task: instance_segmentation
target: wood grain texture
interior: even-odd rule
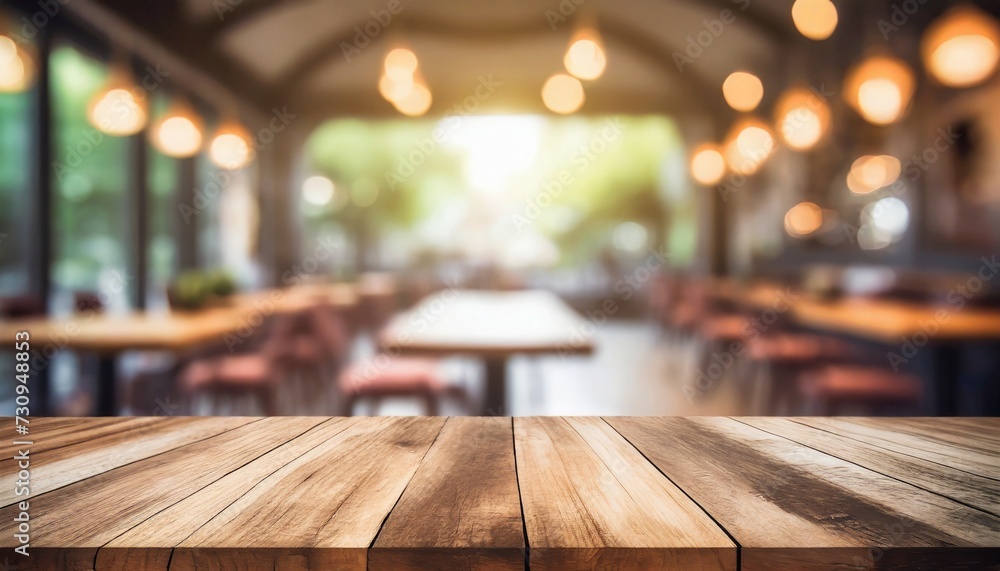
[[[512,422],[510,418],[485,418],[466,417],[449,419],[384,525],[369,555],[369,569],[503,569],[520,570],[524,569],[525,547],[514,455]]]
[[[321,422],[322,418],[266,418],[247,423],[234,429],[144,460],[122,466],[31,499],[30,504],[33,517],[32,560],[40,569],[93,570],[97,549],[155,514]],[[10,547],[13,540],[15,505],[0,509],[0,547]]]
[[[930,425],[917,429],[907,426],[903,423],[896,424],[882,420],[852,417],[844,418],[824,418],[810,417],[797,420],[801,423],[881,448],[920,458],[984,477],[1000,479],[1000,456],[995,445],[977,439],[956,439],[943,431],[934,429]]]
[[[344,430],[351,423],[343,419],[330,419],[321,423],[194,493],[142,522],[111,541],[98,551],[96,571],[137,568],[166,571],[173,547],[188,538],[202,526],[277,470]]]
[[[1000,481],[958,470],[949,466],[839,436],[801,423],[793,419],[760,417],[756,418],[740,418],[739,421],[885,475],[911,484],[1000,517]],[[944,445],[928,442],[928,447],[941,448]]]
[[[535,569],[736,569],[736,548],[723,531],[679,489],[666,479],[627,442],[600,418],[554,418],[514,418],[514,428],[517,469],[529,546],[530,568]]]
[[[170,570],[267,568],[326,569],[365,569],[367,553],[381,525],[397,501],[444,424],[444,418],[350,418],[345,429],[267,477],[175,547]]]
[[[828,569],[832,568],[927,569],[1000,569],[998,419],[846,418],[279,418],[35,419],[32,470],[50,490],[31,495],[32,569],[218,570],[297,569],[522,569],[527,556],[532,569],[736,569]],[[0,508],[0,548],[13,548],[15,505]],[[10,462],[0,460],[8,484],[13,474]]]
[[[1000,518],[812,449],[734,420],[723,418],[607,418],[610,423],[718,521],[741,546],[742,569],[827,569],[839,566],[905,569],[921,566],[932,568],[983,568],[1000,563]]]
[[[414,308],[394,318],[380,335],[379,343],[383,350],[392,353],[443,355],[459,353],[486,358],[501,358],[516,354],[590,354],[594,348],[591,325],[553,293],[537,290],[510,292],[449,290],[426,298]]]
[[[111,425],[102,425],[98,430],[79,430],[79,435],[90,435],[91,439],[53,448],[47,444],[49,437],[42,435],[36,436],[40,450],[32,449],[32,478],[31,493],[35,496],[145,458],[149,458],[170,450],[217,435],[254,421],[252,418],[222,417],[208,419],[193,417],[174,417],[151,422],[133,422],[137,418]],[[15,504],[21,499],[14,495],[14,486],[0,488],[0,507]],[[8,466],[6,459],[0,466]]]

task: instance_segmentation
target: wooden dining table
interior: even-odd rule
[[[33,372],[37,373],[37,366],[47,366],[48,361],[57,351],[72,350],[94,354],[97,358],[97,392],[95,399],[98,416],[116,415],[118,410],[116,364],[118,356],[127,351],[163,351],[179,353],[208,344],[224,344],[227,336],[255,330],[265,316],[297,312],[313,305],[321,304],[347,311],[357,303],[357,294],[351,284],[325,284],[236,294],[216,305],[196,310],[170,310],[162,312],[134,311],[122,314],[110,314],[90,312],[58,317],[29,318],[0,321],[0,339],[5,340],[1,350],[13,350],[15,334],[27,331],[31,348],[44,358],[44,362],[32,361]]]
[[[26,518],[30,568],[71,570],[472,569],[758,570],[809,569],[998,569],[1000,561],[1000,421],[994,418],[500,417],[132,417],[113,418],[31,418],[28,445],[3,444],[2,472],[7,485],[0,487],[0,546],[9,566],[28,561],[10,550],[19,545],[16,517]],[[17,451],[30,455],[30,496],[17,496],[13,484]]]
[[[718,280],[711,285],[713,296],[758,312],[787,313],[795,322],[805,327],[847,335],[881,344],[886,347],[886,366],[900,368],[912,361],[916,353],[925,349],[932,354],[927,394],[932,396],[928,409],[935,414],[949,416],[958,414],[957,375],[961,365],[962,346],[968,342],[983,342],[1000,343],[1000,310],[994,308],[926,302],[920,303],[880,298],[846,297],[823,299],[794,288],[771,283],[740,284],[731,280]]]
[[[583,318],[552,292],[540,290],[506,291],[489,291],[446,289],[423,300],[411,309],[395,317],[379,334],[379,348],[390,355],[450,356],[463,355],[482,359],[485,365],[486,389],[482,415],[505,415],[510,413],[507,397],[507,368],[509,358],[518,355],[558,355],[563,356],[591,354],[595,348],[593,336],[596,326]]]

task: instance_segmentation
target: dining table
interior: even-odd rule
[[[539,290],[491,291],[447,288],[420,301],[412,308],[394,317],[378,336],[378,346],[385,354],[396,355],[443,357],[459,355],[481,359],[485,366],[485,396],[481,415],[505,415],[511,413],[507,398],[508,360],[517,355],[531,356],[554,355],[563,357],[592,354],[595,349],[594,337],[597,325],[584,318],[552,292]]]
[[[30,362],[33,373],[38,373],[59,351],[71,350],[96,355],[96,411],[98,416],[112,416],[119,412],[116,363],[119,355],[131,351],[162,351],[180,355],[187,351],[207,345],[225,346],[228,336],[232,336],[229,342],[236,343],[260,326],[265,318],[272,315],[295,313],[315,305],[326,305],[342,311],[350,311],[358,301],[353,284],[339,283],[322,285],[312,284],[288,288],[236,293],[209,306],[197,309],[167,309],[163,311],[131,311],[123,313],[85,312],[59,317],[35,317],[0,321],[0,339],[7,341],[0,350],[14,350],[14,338],[21,332],[26,332],[34,358]]]
[[[957,376],[961,366],[963,346],[971,342],[1000,343],[1000,308],[978,306],[967,300],[947,297],[939,301],[906,301],[879,297],[843,296],[828,298],[808,293],[798,288],[769,282],[741,283],[730,280],[717,280],[710,288],[714,296],[761,315],[765,312],[787,315],[797,324],[812,329],[838,333],[880,344],[886,351],[885,365],[898,372],[906,368],[925,349],[931,357],[927,378],[928,412],[943,416],[951,416],[959,413]]]
[[[0,562],[11,568],[78,570],[226,570],[591,569],[644,570],[997,569],[1000,564],[1000,418],[730,417],[174,417],[34,418],[25,425],[30,430],[2,443],[5,486],[0,488]],[[30,481],[30,494],[19,495],[13,477]],[[14,418],[0,418],[13,436]]]

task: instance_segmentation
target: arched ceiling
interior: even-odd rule
[[[747,68],[766,75],[795,36],[790,17],[791,0],[566,0],[462,0],[166,0],[186,38],[173,36],[182,55],[204,54],[204,63],[243,94],[261,105],[291,105],[325,115],[394,115],[393,109],[378,96],[376,88],[383,54],[393,42],[404,41],[413,48],[436,101],[432,112],[445,112],[471,95],[480,79],[489,78],[499,86],[482,107],[509,110],[542,110],[539,93],[545,78],[562,69],[561,61],[577,16],[594,17],[604,38],[609,64],[604,76],[586,85],[588,100],[584,112],[710,112],[722,108],[720,85],[729,72]],[[700,36],[711,41],[693,61],[680,70],[673,59]],[[347,59],[343,51],[366,26],[376,36]],[[143,18],[142,12],[123,0],[104,0],[121,11],[132,10],[134,18]],[[736,19],[730,24],[716,24],[714,36],[706,27],[719,19],[725,9]],[[400,8],[386,25],[377,23],[375,13],[385,17],[389,6]],[[569,13],[567,21],[553,21],[552,14]]]

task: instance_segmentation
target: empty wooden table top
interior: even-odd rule
[[[876,341],[897,344],[919,332],[927,333],[936,340],[965,340],[1000,339],[1000,310],[966,306],[966,299],[954,298],[944,304],[907,302],[885,299],[848,297],[829,300],[819,299],[792,287],[763,283],[742,285],[729,280],[721,280],[713,286],[713,295],[762,311],[788,312],[798,323],[815,328],[837,331]]]
[[[392,352],[446,355],[458,353],[490,358],[501,358],[516,354],[536,354],[553,353],[566,354],[589,353],[593,351],[593,325],[578,314],[553,293],[539,290],[500,292],[449,289],[426,298],[410,310],[396,317],[381,334],[380,343],[383,349]]]
[[[73,349],[105,354],[113,354],[131,350],[162,350],[175,351],[210,342],[224,342],[224,335],[254,330],[264,316],[299,311],[313,305],[322,304],[342,308],[352,307],[358,301],[356,292],[351,284],[330,284],[302,286],[235,295],[226,305],[191,311],[137,312],[116,314],[81,313],[62,318],[30,318],[0,322],[0,339],[13,340],[16,332],[29,331],[33,348],[40,350],[48,346],[58,349]]]
[[[29,447],[4,445],[4,486],[0,503],[0,547],[13,548],[18,502],[29,501],[31,569],[525,569],[667,569],[996,568],[1000,563],[1000,423],[995,419],[503,417],[395,417],[367,418],[156,418],[32,419]],[[30,447],[31,495],[14,495],[15,452]],[[15,564],[21,555],[3,554]]]

